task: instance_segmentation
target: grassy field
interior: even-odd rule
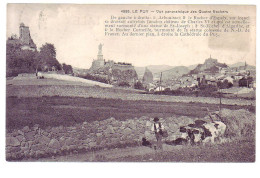
[[[145,94],[144,91],[126,88],[114,87],[110,88],[106,88],[95,86],[90,86],[84,83],[78,82],[64,81],[52,79],[45,79],[41,80],[33,79],[23,79],[19,80],[7,80],[6,93],[6,97],[21,97],[19,98],[28,97],[35,97],[52,96],[75,97],[82,97],[87,98],[94,97],[92,98],[114,99],[146,101],[154,101],[175,102],[186,103],[193,102],[200,103],[219,104],[220,100],[219,98],[209,97],[180,96],[166,95]],[[222,103],[226,105],[254,106],[256,105],[255,100],[250,100],[233,97],[234,98],[222,98]]]
[[[156,151],[148,147],[140,146],[131,146],[119,148],[107,149],[103,149],[94,151],[86,152],[79,152],[72,154],[62,154],[38,159],[34,159],[22,160],[25,161],[29,161],[68,162],[255,162],[255,141],[252,139],[246,138],[248,139],[240,139],[225,143],[219,144],[195,145],[197,146],[185,145],[172,146],[164,144],[164,151]]]
[[[119,161],[128,162],[255,162],[255,144],[254,140],[247,139],[245,140],[238,140],[231,142],[216,145],[184,146],[180,149],[172,151],[165,151],[157,153],[152,154],[148,154],[141,156],[130,156],[113,159],[107,160],[112,161],[121,162]]]
[[[207,107],[211,111],[217,110],[219,105],[215,104],[191,103],[168,102],[156,101],[139,101],[115,99],[90,98],[76,97],[64,97],[54,96],[52,97],[27,97],[23,98],[11,97],[7,97],[6,108],[6,125],[7,131],[11,131],[13,129],[17,129],[22,128],[27,125],[32,127],[34,124],[38,124],[43,128],[62,125],[66,126],[73,125],[77,123],[81,123],[85,121],[89,122],[97,120],[101,120],[113,117],[119,120],[131,119],[135,117],[147,116],[152,117],[158,116],[159,117],[179,116],[198,117],[203,117],[208,114]],[[221,107],[231,109],[238,109],[242,108],[247,109],[252,112],[255,112],[255,106],[249,106],[224,105]]]

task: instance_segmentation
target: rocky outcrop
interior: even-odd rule
[[[133,85],[138,78],[137,74],[133,66],[115,65],[112,68],[112,72],[111,79],[112,83],[114,81],[116,81],[117,84],[119,84],[123,82],[126,82],[133,86]]]
[[[225,68],[229,67],[227,65],[223,63],[220,63],[216,60],[218,59],[214,59],[210,57],[211,58],[206,59],[204,63],[205,64],[200,64],[194,69],[190,71],[190,74],[197,74],[201,72],[206,72],[215,73],[219,72],[220,67],[221,68]]]
[[[146,67],[145,70],[143,77],[143,83],[152,83],[153,81],[153,75],[151,71]]]

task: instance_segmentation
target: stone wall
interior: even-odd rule
[[[130,119],[125,121],[121,121],[111,118],[101,121],[95,121],[90,123],[86,122],[79,124],[75,124],[74,126],[66,127],[61,126],[57,127],[43,129],[36,125],[31,128],[27,126],[20,130],[16,130],[6,134],[6,160],[15,160],[31,158],[35,158],[48,157],[54,155],[62,155],[81,151],[85,152],[94,149],[99,149],[113,147],[123,147],[125,146],[141,144],[141,139],[145,137],[152,142],[156,140],[153,132],[151,132],[152,123],[152,118],[145,117]],[[195,120],[187,117],[168,117],[170,118],[161,119],[161,121],[169,133],[169,137],[166,139],[172,140],[180,136],[179,127],[193,122]]]
[[[91,150],[107,148],[126,147],[130,145],[140,145],[143,137],[144,137],[152,143],[156,141],[155,135],[151,130],[153,123],[153,118],[149,118],[145,116],[138,118],[130,119],[123,121],[116,120],[115,118],[110,118],[102,121],[86,122],[67,127],[62,126],[43,129],[36,125],[31,128],[26,126],[20,130],[14,130],[11,132],[6,134],[6,160],[20,160],[30,158],[34,158],[49,157],[53,155],[62,155],[80,152],[86,152]],[[238,110],[232,110],[224,109],[222,112],[222,119],[227,127],[225,135],[231,138],[230,136],[239,138],[240,137],[255,137],[255,114],[253,114],[248,111],[242,109]],[[164,141],[171,141],[182,136],[179,127],[194,123],[195,120],[199,119],[207,122],[211,122],[209,117],[201,118],[190,118],[185,116],[177,117],[173,117],[161,118],[160,121],[168,132],[168,136]],[[232,135],[233,131],[237,135]]]

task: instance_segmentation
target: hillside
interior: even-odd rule
[[[160,73],[160,72],[174,68],[174,66],[164,65],[151,65],[147,66],[141,67],[135,67],[135,69],[139,78],[142,78],[144,74],[145,70],[146,67],[154,74],[156,73]]]
[[[218,59],[214,59],[210,57],[211,58],[206,59],[204,63],[202,64],[198,64],[196,68],[190,71],[190,74],[197,74],[201,72],[206,72],[215,73],[219,71],[219,68],[224,68],[229,67],[224,63],[220,63],[216,60]]]
[[[73,67],[73,73],[76,74],[84,74],[88,72],[90,70],[88,69],[84,69],[76,67]]]
[[[195,65],[191,65],[187,66],[190,70],[192,70],[196,68],[198,64],[193,64]]]
[[[167,80],[172,78],[179,77],[185,74],[188,74],[190,71],[188,67],[182,66],[179,66],[175,67],[169,70],[164,71],[162,74],[162,80]],[[160,77],[160,73],[157,73],[155,76],[155,78],[159,78]]]
[[[233,68],[238,67],[245,66],[245,62],[236,62],[238,63],[230,64],[228,66]],[[252,65],[247,65],[247,68],[250,69],[254,69],[257,67]]]

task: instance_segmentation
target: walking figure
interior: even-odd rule
[[[155,134],[156,140],[157,140],[157,144],[155,148],[156,149],[161,149],[161,150],[163,149],[162,144],[162,139],[163,135],[161,134],[163,134],[164,126],[159,122],[159,118],[157,117],[154,118],[154,123],[151,129]]]

